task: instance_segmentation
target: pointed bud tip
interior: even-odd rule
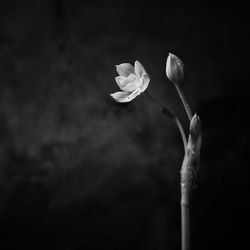
[[[197,113],[195,113],[192,119],[199,119],[199,115],[198,117]]]
[[[201,124],[199,116],[195,113],[195,114],[192,119],[190,123],[190,133],[198,135],[201,131]]]

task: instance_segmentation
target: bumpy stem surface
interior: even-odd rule
[[[190,248],[190,213],[189,209],[190,195],[190,191],[193,184],[194,178],[194,173],[192,169],[193,168],[192,164],[193,164],[192,156],[190,154],[190,134],[189,136],[189,141],[188,141],[182,166],[181,171],[181,215],[182,237],[182,250],[189,250]],[[193,117],[193,113],[190,107],[186,97],[184,93],[184,91],[180,85],[175,83],[175,86],[184,107],[187,114],[189,120],[191,121]],[[193,153],[192,151],[191,154]]]
[[[183,164],[181,170],[181,224],[182,246],[182,250],[189,250],[190,248],[190,213],[189,209],[190,195],[190,181],[188,177],[189,175],[188,161],[188,157],[186,153],[184,159]]]

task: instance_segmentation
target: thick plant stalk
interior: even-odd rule
[[[189,197],[190,197],[188,192],[185,188],[181,188],[181,227],[182,231],[181,236],[182,234],[182,250],[189,250],[190,248],[190,226],[189,201]]]
[[[189,136],[186,149],[184,158],[181,170],[181,217],[182,239],[182,250],[190,250],[190,199],[191,190],[194,186],[197,173],[199,165],[200,158],[201,136],[201,125],[199,117],[195,114],[194,116],[183,90],[180,84],[174,83],[180,98],[182,102],[188,117],[190,121]]]
[[[201,126],[199,117],[195,114],[192,119],[190,123],[189,136],[187,144],[187,148],[185,156],[183,162],[181,170],[181,209],[182,231],[182,250],[190,250],[190,213],[189,209],[190,201],[190,194],[195,182],[200,160],[201,136]]]
[[[190,196],[191,190],[194,184],[199,165],[200,156],[201,138],[201,129],[199,117],[195,114],[194,116],[183,90],[182,85],[182,78],[178,81],[171,81],[173,82],[181,100],[187,114],[188,118],[190,122],[189,136],[186,149],[184,158],[181,170],[181,228],[182,250],[190,250],[190,212],[189,208],[190,204]],[[183,63],[181,68],[183,71]]]

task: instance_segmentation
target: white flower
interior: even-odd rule
[[[111,94],[111,97],[118,102],[125,103],[125,102],[129,102],[146,90],[150,81],[149,75],[147,73],[142,65],[139,61],[135,61],[134,68],[131,64],[127,63],[123,63],[119,65],[116,65],[116,69],[119,75],[115,79],[119,87],[122,91]]]
[[[169,53],[169,55],[167,59],[166,66],[166,73],[169,80],[176,84],[180,83],[183,79],[184,77],[184,65],[180,59],[176,56],[173,54]]]

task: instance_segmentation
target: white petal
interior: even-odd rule
[[[141,77],[143,73],[147,73],[146,72],[143,66],[139,61],[135,61],[135,67],[134,65],[135,73],[138,77]]]
[[[120,89],[127,92],[132,92],[136,89],[142,86],[142,82],[136,75],[132,74],[131,73],[128,77],[120,76],[116,77],[115,79]]]
[[[132,101],[134,98],[141,94],[141,92],[142,92],[140,88],[137,89],[131,93],[125,92],[115,92],[117,93],[110,94],[112,98],[116,100],[117,102],[124,103]]]
[[[123,63],[119,65],[116,65],[116,69],[117,71],[120,76],[124,76],[126,77],[130,75],[130,74],[134,74],[135,73],[134,68],[130,63]]]
[[[142,84],[141,88],[142,92],[144,92],[148,86],[150,81],[150,78],[148,74],[146,73],[145,72],[142,76]]]
[[[129,92],[132,92],[141,87],[142,83],[142,80],[135,75],[133,74],[132,74],[128,76],[122,87],[122,90]]]
[[[110,94],[111,97],[118,102],[123,103],[125,103],[131,101],[132,99],[128,97],[132,94],[131,93],[123,92],[115,92],[117,93]]]
[[[122,89],[122,87],[125,85],[123,84],[128,84],[124,81],[128,78],[124,76],[118,76],[116,77],[115,78],[116,82],[118,86]]]
[[[131,93],[129,97],[127,97],[131,100],[132,100],[136,97],[142,93],[140,92],[142,92],[140,88],[137,89]]]

